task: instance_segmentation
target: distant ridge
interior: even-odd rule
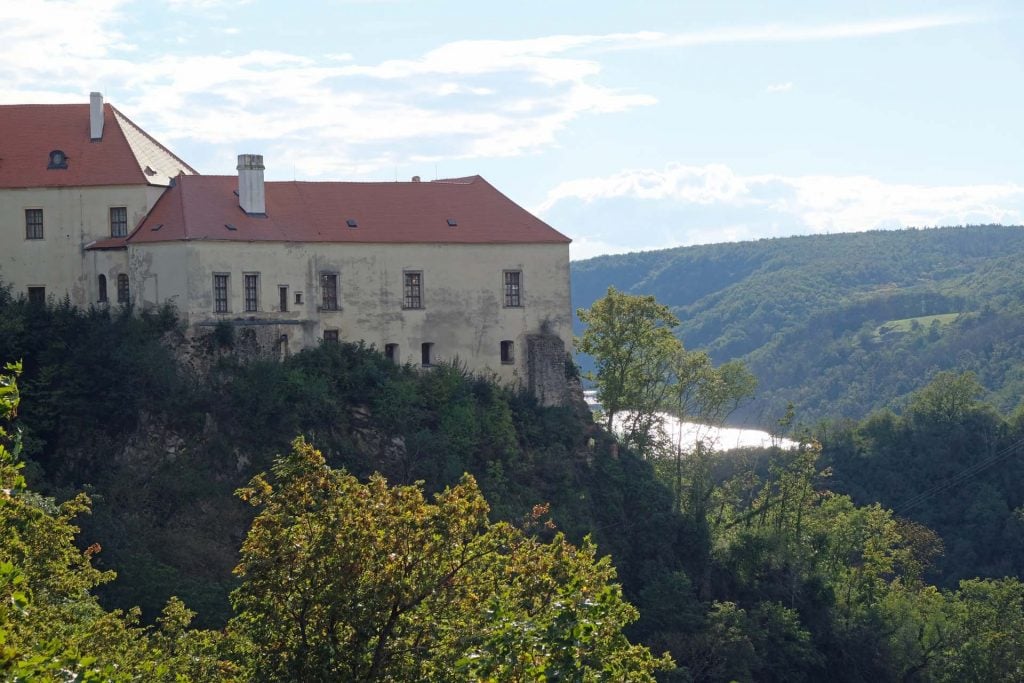
[[[688,349],[706,348],[717,362],[738,358],[746,362],[761,382],[756,399],[736,418],[751,426],[770,427],[792,401],[798,421],[812,422],[825,417],[859,418],[883,406],[899,410],[906,396],[942,370],[973,371],[990,393],[988,399],[1003,410],[1014,410],[1024,395],[1024,226],[985,225],[802,236],[687,247],[600,257],[572,263],[572,297],[576,307],[588,307],[611,286],[635,294],[651,294],[672,307],[681,320],[680,335]]]

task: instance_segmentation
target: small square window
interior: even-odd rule
[[[514,342],[510,340],[504,340],[500,342],[500,355],[502,364],[512,364],[515,362],[514,347]]]
[[[28,302],[33,305],[46,305],[46,296],[45,287],[41,286],[30,286],[27,288]]]
[[[419,309],[423,307],[422,292],[422,273],[417,271],[408,271],[403,273],[403,308],[410,309]]]
[[[302,305],[303,303],[303,293],[300,291],[295,293],[294,302],[297,305]]]
[[[127,236],[128,230],[127,207],[110,207],[110,233],[112,237],[122,237]]]
[[[26,239],[32,240],[36,239],[40,240],[44,238],[44,226],[43,209],[25,209],[26,225]]]
[[[339,342],[339,331],[336,329],[328,329],[323,332],[323,342],[335,343]]]

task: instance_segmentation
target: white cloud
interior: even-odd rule
[[[792,90],[794,85],[792,82],[786,82],[782,83],[769,84],[765,89],[765,92],[770,93],[775,93],[788,92]]]
[[[292,52],[263,50],[244,53],[175,54],[154,52],[152,45],[132,53],[118,27],[129,6],[126,0],[28,0],[0,5],[0,81],[5,84],[0,99],[7,102],[84,101],[89,91],[104,88],[110,100],[157,137],[172,144],[185,140],[232,147],[292,149],[288,156],[304,175],[333,174],[358,166],[369,172],[368,159],[383,169],[410,159],[422,160],[514,156],[556,145],[559,134],[583,116],[623,112],[657,103],[651,94],[612,87],[601,82],[602,64],[595,57],[603,51],[735,42],[814,40],[855,37],[932,28],[972,20],[968,17],[930,16],[881,22],[809,26],[781,25],[731,28],[676,34],[649,31],[595,35],[557,35],[518,40],[462,40],[444,44],[412,58],[361,64],[349,53],[306,56]],[[243,4],[246,0],[170,0],[176,10],[199,10]],[[59,49],[38,50],[44,42]],[[448,101],[458,95],[457,109]],[[237,30],[227,23],[222,31]]]
[[[331,174],[357,166],[368,172],[367,159],[376,159],[383,169],[396,163],[401,155],[423,159],[516,156],[554,143],[559,132],[581,116],[622,111],[655,103],[652,96],[612,89],[599,83],[600,63],[565,54],[580,47],[637,39],[629,36],[555,36],[513,41],[456,41],[429,51],[416,58],[361,65],[346,53],[309,57],[289,52],[263,50],[237,54],[136,54],[129,60],[118,55],[121,40],[116,31],[122,5],[117,1],[71,0],[54,4],[34,1],[26,11],[0,13],[0,43],[15,46],[0,52],[0,81],[5,82],[4,101],[83,101],[89,91],[107,85],[107,98],[160,139],[173,144],[184,139],[208,144],[303,147],[288,155],[304,174]],[[75,26],[65,39],[81,43],[81,35],[97,36],[72,59],[32,49],[53,26]],[[176,0],[178,8],[203,8],[226,3],[221,0]],[[455,95],[462,97],[456,110],[442,98]],[[55,84],[44,92],[37,90],[39,83]]]
[[[724,165],[693,166],[677,164],[661,169],[631,169],[606,177],[585,178],[564,182],[553,188],[536,211],[572,236],[584,229],[580,253],[609,253],[701,243],[819,232],[842,232],[903,227],[991,223],[1018,224],[1024,222],[1024,186],[1011,183],[943,186],[885,182],[866,176],[828,176],[743,175]],[[640,227],[622,231],[623,223]],[[574,249],[574,259],[583,257]]]
[[[232,7],[249,4],[252,0],[164,0],[167,5],[176,10],[205,10],[227,6]]]
[[[932,29],[979,22],[983,19],[977,15],[959,14],[938,14],[863,22],[843,22],[815,25],[768,24],[759,26],[731,27],[670,35],[666,36],[664,42],[674,45],[685,46],[738,43],[783,43],[837,40],[878,36]]]

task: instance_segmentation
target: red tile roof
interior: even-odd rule
[[[266,216],[249,216],[239,208],[237,176],[189,176],[181,175],[127,240],[132,244],[187,240],[377,243],[569,243],[569,239],[503,195],[480,176],[428,182],[266,182]],[[348,227],[347,221],[353,220],[358,227]]]
[[[102,140],[90,141],[90,104],[46,104],[41,105],[0,105],[0,188],[91,186],[150,184],[151,180],[135,156],[115,115],[124,116],[108,104],[103,104],[104,124]],[[64,152],[68,161],[66,169],[47,169],[51,154],[55,149]],[[153,143],[165,151],[190,172],[194,170],[150,138]]]

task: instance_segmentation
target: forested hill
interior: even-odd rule
[[[990,393],[987,399],[1004,410],[1015,408],[1024,392],[1024,228],[1017,226],[973,226],[789,237],[600,257],[572,263],[573,305],[587,308],[611,286],[628,293],[650,294],[671,307],[682,321],[679,332],[688,349],[707,349],[716,361],[743,359],[759,380],[758,396],[739,418],[768,426],[781,416],[792,401],[798,420],[809,421],[824,417],[861,417],[882,406],[900,408],[908,396],[941,370],[973,371]]]

